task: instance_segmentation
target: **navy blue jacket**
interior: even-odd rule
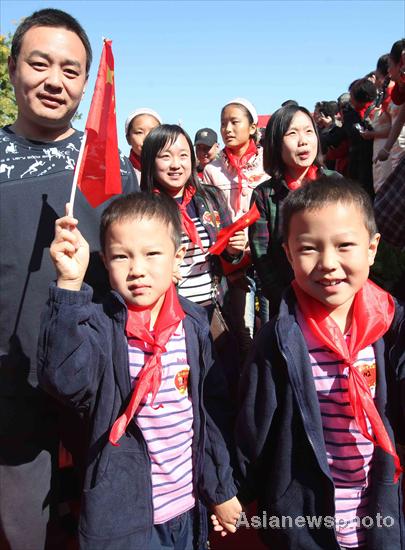
[[[253,348],[241,380],[241,407],[238,415],[236,429],[238,472],[241,500],[258,499],[259,517],[283,516],[331,516],[335,515],[334,486],[327,461],[319,404],[312,373],[307,346],[295,317],[295,298],[290,288],[282,301],[278,315],[265,325],[254,340]],[[391,439],[400,442],[403,437],[405,392],[405,336],[404,307],[397,304],[396,314],[392,327],[374,346],[377,368],[377,379],[375,404]],[[376,520],[378,514],[395,518],[393,527],[367,529],[367,550],[403,549],[405,536],[400,483],[393,484],[394,466],[392,457],[376,446],[371,473],[371,489],[368,515]],[[335,530],[324,525],[320,528],[298,527],[263,529],[259,533],[270,547],[279,550],[339,550]]]
[[[64,402],[87,413],[90,424],[87,464],[79,525],[80,549],[106,550],[147,550],[153,523],[153,511],[150,461],[145,440],[135,422],[131,422],[117,447],[108,442],[109,432],[114,422],[127,406],[131,392],[127,341],[124,330],[127,316],[126,305],[117,293],[112,291],[101,305],[92,302],[92,288],[84,284],[81,291],[75,292],[59,289],[53,283],[50,288],[50,299],[42,317],[38,356],[38,373],[40,384],[44,389]],[[223,382],[219,370],[212,357],[210,337],[205,311],[199,306],[180,298],[181,305],[186,314],[184,321],[188,362],[190,366],[189,391],[193,406],[193,470],[194,493],[197,498],[195,547],[204,548],[207,537],[207,525],[204,505],[224,502],[236,494],[226,439],[227,423],[226,401]]]

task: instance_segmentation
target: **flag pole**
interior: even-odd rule
[[[77,186],[78,179],[83,156],[86,143],[87,139],[87,130],[85,130],[84,133],[75,169],[71,192],[69,202],[69,206],[68,215],[73,217],[73,208],[75,197]]]

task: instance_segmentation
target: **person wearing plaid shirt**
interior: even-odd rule
[[[395,170],[392,172],[378,192],[374,202],[374,206],[377,224],[383,238],[388,242],[402,249],[405,249],[405,155],[403,155]]]

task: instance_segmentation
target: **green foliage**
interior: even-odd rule
[[[17,106],[13,88],[9,79],[7,61],[10,54],[12,35],[8,34],[7,36],[3,35],[0,35],[0,127],[14,122],[17,115]]]

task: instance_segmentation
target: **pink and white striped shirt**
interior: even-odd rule
[[[349,548],[356,548],[366,543],[366,529],[361,523],[362,518],[367,515],[369,486],[370,480],[369,475],[372,464],[374,445],[359,432],[348,394],[348,367],[331,351],[326,348],[311,332],[300,312],[298,312],[298,320],[308,347],[313,376],[320,407],[327,458],[330,470],[335,486],[335,523],[337,538],[340,545]],[[376,369],[373,346],[368,346],[359,352],[355,365],[370,381],[369,385],[374,399],[375,393]],[[345,335],[346,341],[351,335]],[[371,428],[367,419],[370,434]]]
[[[192,451],[193,427],[193,413],[191,400],[188,394],[188,379],[190,368],[187,362],[185,335],[182,321],[166,346],[166,352],[162,354],[162,381],[152,408],[150,405],[151,393],[142,401],[136,412],[134,419],[145,439],[151,461],[152,490],[154,513],[154,524],[161,524],[193,508],[196,502],[193,493]],[[131,383],[135,385],[144,362],[146,353],[134,346],[134,338],[128,338],[129,364]]]

